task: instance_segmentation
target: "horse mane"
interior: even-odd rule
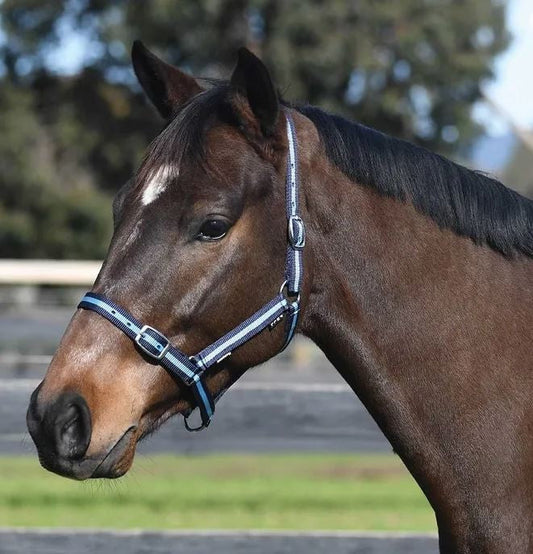
[[[406,141],[394,138],[360,124],[311,106],[295,106],[297,110],[311,120],[316,127],[329,160],[353,181],[372,188],[384,195],[413,203],[417,210],[433,219],[441,227],[450,228],[458,234],[469,237],[477,244],[486,244],[510,258],[517,252],[533,257],[533,201],[506,187],[502,183],[479,172],[468,169],[441,156]]]
[[[440,227],[449,228],[461,235],[470,237],[476,244],[486,244],[509,258],[518,252],[533,258],[533,202],[495,180],[477,171],[470,170],[443,157],[406,141],[391,137],[375,130],[312,106],[291,106],[311,120],[316,127],[329,160],[351,179],[361,185],[371,187],[381,194],[413,203],[417,210],[433,219]],[[191,156],[199,163],[206,164],[203,139],[208,128],[220,121],[233,126],[238,125],[238,120],[232,109],[229,97],[230,87],[226,81],[212,81],[209,88],[183,105],[152,144],[137,176],[142,181],[164,163],[176,168],[183,156]]]

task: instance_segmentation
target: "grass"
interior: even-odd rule
[[[26,457],[0,458],[0,526],[52,526],[175,529],[209,529],[386,530],[435,531],[434,515],[418,487],[397,458],[391,455],[299,455],[230,455],[137,457],[136,464],[127,476],[117,481],[92,481],[80,483],[64,479],[42,470],[35,459]]]

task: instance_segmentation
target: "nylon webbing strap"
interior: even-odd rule
[[[140,350],[164,367],[173,377],[184,382],[191,389],[201,413],[203,423],[207,426],[214,412],[214,403],[208,391],[201,380],[195,364],[191,362],[187,356],[173,346],[165,336],[152,327],[144,326],[126,310],[101,295],[89,292],[83,298],[77,307],[95,311],[101,315],[122,331],[137,344]]]
[[[193,357],[205,370],[214,363],[218,362],[229,354],[236,348],[242,345],[264,329],[288,310],[289,303],[281,293],[265,305],[253,315],[231,331]]]
[[[296,294],[300,291],[303,274],[302,251],[305,245],[305,230],[303,222],[299,214],[299,172],[297,154],[297,140],[291,115],[287,111],[286,115],[287,123],[288,155],[287,160],[286,187],[286,205],[288,225],[288,242],[286,266],[286,278],[288,291],[292,294]]]
[[[272,327],[285,317],[287,322],[286,338],[282,350],[288,345],[294,334],[297,324],[300,305],[300,291],[303,275],[303,260],[302,251],[305,244],[305,228],[299,213],[299,179],[297,157],[297,143],[293,120],[288,110],[286,116],[288,148],[287,162],[286,189],[287,230],[288,240],[285,280],[278,295],[235,328],[195,355],[189,357],[171,344],[169,339],[158,330],[148,325],[144,325],[125,309],[103,296],[88,291],[77,307],[94,311],[105,318],[129,337],[143,354],[163,367],[176,379],[190,387],[202,419],[202,425],[195,429],[190,429],[185,418],[187,430],[197,430],[207,427],[214,413],[215,403],[201,378],[204,372],[210,367],[230,355],[233,351],[268,327]],[[285,288],[292,300],[285,296],[283,292]],[[217,399],[223,396],[220,392]]]

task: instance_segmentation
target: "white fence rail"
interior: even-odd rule
[[[94,282],[102,263],[101,261],[75,261],[53,260],[30,260],[0,259],[0,285],[47,285],[70,286],[90,286]]]
[[[0,353],[0,368],[5,367],[11,367],[16,366],[20,367],[33,366],[47,366],[51,363],[52,356],[48,355],[39,355],[25,354],[14,352],[7,352],[5,353]]]
[[[102,261],[25,260],[9,259],[0,259],[0,286],[6,286],[5,290],[0,290],[0,327],[4,317],[17,319],[18,328],[22,329],[25,321],[35,327],[35,314],[30,310],[40,307],[68,307],[73,309],[78,300],[77,296],[71,300],[70,290],[65,297],[64,290],[56,297],[56,291],[46,291],[43,299],[41,285],[64,287],[91,287],[101,267]],[[19,352],[20,347],[18,343],[14,346],[5,341],[0,346],[0,378],[6,375],[24,376],[28,370],[41,370],[49,364],[51,356],[38,353],[23,351]],[[317,355],[318,351],[309,342],[300,339],[295,341],[286,355],[298,367],[308,366]],[[64,322],[54,320],[54,325],[61,331]],[[48,336],[40,341],[44,342],[51,340]],[[79,294],[73,289],[72,294]],[[6,305],[9,310],[3,310]],[[28,341],[36,339],[29,337]],[[65,326],[68,318],[64,321]]]

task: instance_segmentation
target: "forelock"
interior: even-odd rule
[[[199,94],[183,105],[172,119],[150,145],[137,176],[137,181],[141,183],[148,183],[165,167],[165,179],[172,180],[178,176],[183,163],[187,160],[206,165],[205,137],[209,129],[218,121],[233,123],[234,118],[228,96],[229,86],[225,83],[221,83]]]

